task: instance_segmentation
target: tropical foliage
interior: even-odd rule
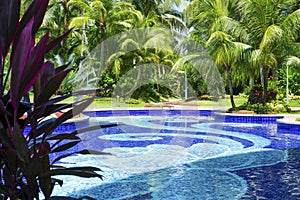
[[[207,1],[201,0],[196,0],[191,2],[187,9],[187,17],[188,26],[195,28],[191,33],[191,37],[193,37],[211,49],[211,55],[218,66],[224,66],[227,74],[228,85],[231,97],[233,92],[231,82],[231,75],[235,76],[233,80],[241,83],[248,79],[252,86],[255,82],[262,85],[262,103],[265,104],[267,100],[268,84],[268,79],[271,77],[277,79],[276,72],[290,63],[292,58],[297,61],[299,57],[299,19],[300,13],[298,1],[287,0],[281,1],[270,1],[256,0],[252,1],[218,0]],[[233,98],[231,98],[232,107],[234,107]],[[240,78],[245,80],[238,81]]]
[[[75,153],[88,154],[88,149],[82,149],[77,152],[70,149],[81,141],[78,135],[93,127],[66,133],[53,133],[57,126],[74,116],[78,114],[92,102],[94,98],[84,98],[72,104],[62,104],[61,101],[71,96],[83,94],[88,95],[89,91],[75,93],[58,97],[54,96],[57,90],[66,76],[73,69],[66,65],[55,67],[53,63],[45,60],[45,56],[68,35],[68,31],[61,36],[53,40],[49,40],[49,32],[45,33],[39,40],[35,37],[42,23],[44,15],[49,2],[45,0],[33,0],[20,19],[20,0],[1,0],[0,5],[0,39],[1,43],[0,50],[0,161],[0,199],[39,199],[40,190],[46,199],[49,199],[55,185],[63,185],[62,181],[53,177],[57,175],[73,175],[81,177],[97,177],[102,179],[99,168],[89,167],[78,167],[68,168],[57,165],[59,160]],[[32,87],[34,92],[33,103],[20,101]],[[58,118],[48,117],[52,114],[63,109],[69,110]],[[54,157],[50,155],[56,154],[60,156]]]
[[[263,90],[263,104],[265,103],[268,89],[268,80],[272,78],[272,86],[274,81],[285,85],[285,78],[280,75],[287,65],[292,66],[299,65],[299,23],[299,4],[297,0],[277,0],[273,1],[257,0],[252,1],[244,0],[240,1],[234,0],[213,0],[209,1],[201,0],[186,1],[180,0],[173,1],[165,0],[158,1],[148,0],[139,1],[133,0],[115,0],[111,1],[105,0],[51,0],[41,30],[54,30],[50,37],[56,37],[65,32],[67,27],[73,28],[71,35],[59,46],[54,48],[47,57],[53,61],[60,59],[65,64],[72,61],[75,67],[74,79],[79,80],[78,77],[89,67],[80,62],[91,50],[100,45],[101,52],[105,52],[107,48],[104,41],[112,36],[121,32],[131,31],[138,28],[153,27],[164,28],[184,34],[207,49],[211,57],[215,62],[223,76],[227,92],[230,96],[232,107],[235,107],[234,96],[247,87],[251,88],[255,84],[261,85]],[[131,52],[121,56],[99,54],[102,67],[106,64],[108,59],[115,58],[99,77],[99,89],[103,89],[102,84],[106,76],[113,79],[111,86],[118,82],[119,78],[134,68],[133,62],[134,58],[140,67],[144,63],[155,63],[157,76],[153,77],[154,83],[156,78],[164,74],[170,68],[186,71],[188,79],[196,94],[201,95],[208,92],[202,75],[197,73],[188,65],[183,64],[181,58],[173,51],[164,52],[151,49],[143,49],[143,56],[136,57],[138,52]],[[60,87],[63,93],[73,86],[67,82],[63,82],[68,85]],[[123,46],[128,45],[128,40],[122,39]],[[160,84],[153,89],[161,95],[165,95],[158,92]],[[157,41],[165,39],[156,36]],[[294,66],[293,73],[299,69]],[[138,86],[133,88],[132,90],[138,90]],[[120,54],[123,48],[118,48]],[[183,84],[174,86],[180,88]],[[138,91],[134,94],[139,97]],[[91,69],[90,73],[96,74]],[[196,52],[194,56],[186,55],[195,58]],[[292,92],[298,90],[293,88]],[[187,61],[188,57],[183,59]],[[113,93],[109,92],[104,95]]]

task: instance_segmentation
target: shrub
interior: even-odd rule
[[[229,109],[229,113],[230,112],[238,110],[246,110],[253,111],[258,114],[275,113],[287,112],[291,112],[291,109],[283,102],[278,102],[272,101],[274,102],[267,103],[264,105],[261,103],[252,104],[248,102],[234,109]]]
[[[268,89],[267,96],[267,102],[275,101],[277,96],[277,92],[272,89],[270,89],[269,91]]]
[[[111,97],[116,86],[116,82],[114,78],[110,77],[109,74],[104,74],[103,76],[102,74],[99,80],[98,85],[99,93],[98,91],[97,96],[106,97]]]
[[[258,85],[259,86],[253,86],[251,89],[249,94],[248,101],[251,104],[259,104],[263,103],[263,89],[262,87]],[[269,102],[276,100],[277,94],[276,90],[270,89],[267,93],[266,101]]]
[[[44,15],[48,5],[48,0],[34,0],[25,12],[20,21],[20,0],[0,0],[0,72],[0,131],[0,199],[39,199],[39,193],[41,190],[47,200],[49,199],[56,183],[63,185],[62,181],[54,178],[55,175],[72,175],[84,177],[95,177],[102,178],[101,174],[95,173],[101,169],[90,167],[79,167],[67,168],[55,165],[60,159],[71,155],[75,153],[89,153],[88,149],[77,152],[73,152],[68,150],[79,143],[81,139],[76,135],[80,132],[76,131],[69,133],[62,133],[52,134],[56,127],[68,119],[78,114],[92,102],[94,98],[86,98],[74,103],[74,105],[59,103],[63,100],[73,95],[81,95],[91,93],[89,92],[79,92],[54,98],[53,97],[63,80],[72,69],[66,65],[55,68],[53,63],[45,60],[45,55],[58,44],[68,35],[69,31],[60,37],[49,42],[49,33],[46,33],[36,45],[35,42],[35,36],[43,20]],[[34,89],[34,104],[19,101],[33,87]],[[53,118],[47,119],[50,115],[62,109],[70,109],[58,118]],[[50,161],[50,155],[54,153],[60,153],[60,156]],[[89,130],[90,128],[79,131],[81,132]],[[22,116],[27,112],[27,118]],[[8,73],[3,75],[6,68]],[[24,128],[29,129],[27,133]],[[4,88],[9,88],[8,92]]]
[[[260,86],[253,86],[250,91],[248,99],[248,102],[251,104],[261,103],[263,101],[262,98],[262,87]]]

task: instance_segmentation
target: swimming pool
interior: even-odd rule
[[[63,188],[56,187],[53,195],[66,195],[74,197],[90,196],[96,199],[124,199],[128,200],[139,199],[300,199],[300,175],[298,171],[300,167],[300,135],[293,132],[277,132],[274,120],[262,121],[254,123],[244,123],[220,120],[215,120],[214,111],[206,110],[114,110],[112,111],[86,112],[85,114],[90,116],[89,125],[112,123],[119,122],[120,126],[90,132],[81,136],[82,142],[79,147],[86,146],[90,149],[103,151],[112,154],[103,156],[79,155],[64,159],[61,164],[68,166],[97,166],[103,170],[104,182],[97,179],[87,179],[65,176]],[[57,129],[75,129],[77,124],[67,124]]]

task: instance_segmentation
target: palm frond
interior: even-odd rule
[[[114,53],[110,55],[106,62],[107,62],[107,65],[109,65],[115,61],[120,57],[126,54],[127,53],[123,52],[119,51],[121,52]]]
[[[122,50],[126,50],[127,51],[129,49],[140,49],[140,43],[131,38],[127,38],[129,39],[124,40],[121,45],[120,47]]]
[[[249,34],[248,34],[246,29],[245,28],[240,22],[233,19],[227,16],[223,16],[216,20],[216,21],[211,28],[212,32],[218,31],[219,30],[227,33],[241,40],[241,41],[248,42],[249,40]]]
[[[247,60],[250,56],[253,49],[252,46],[249,45],[244,43],[237,42],[233,42],[234,46],[230,50],[232,61],[231,63],[236,63],[240,61]]]
[[[91,21],[89,17],[87,16],[82,16],[78,17],[75,17],[71,19],[69,26],[69,28],[76,27],[80,27],[84,24],[89,24]]]
[[[211,58],[206,52],[199,52],[201,53],[187,55],[179,59],[174,65],[171,72],[175,72],[181,69],[184,69],[185,65],[189,65],[196,69],[207,84],[207,89],[211,96],[221,96],[225,93],[223,85],[223,80],[219,71],[213,60]]]
[[[261,41],[260,46],[259,48],[266,51],[270,51],[273,48],[279,43],[282,41],[283,34],[283,30],[279,26],[275,25],[272,25],[267,28]]]
[[[175,72],[181,69],[183,66],[189,62],[191,62],[191,61],[200,57],[200,55],[196,54],[190,54],[192,55],[187,55],[179,59],[173,66],[171,72]]]
[[[186,30],[187,27],[186,26],[185,22],[181,19],[178,17],[174,15],[168,14],[164,14],[163,17],[164,20],[167,21],[170,27],[170,28],[174,28],[173,27],[178,30]]]
[[[215,31],[217,32],[213,32],[210,37],[207,41],[206,43],[206,47],[209,47],[214,49],[219,48],[219,47],[224,45],[229,46],[233,40],[233,38],[228,34],[224,32],[220,31]]]
[[[259,49],[255,49],[257,50],[252,51],[252,54],[250,59],[250,63],[255,67],[261,67],[262,65],[270,67],[275,66],[277,65],[277,61],[276,57],[273,53],[269,53],[261,50]]]
[[[287,36],[288,37],[293,40],[297,39],[297,37],[299,37],[300,21],[300,9],[299,9],[288,15],[282,23],[281,25],[284,31],[286,32]]]
[[[69,2],[68,0],[67,7],[75,7],[85,12],[87,12],[92,13],[93,11],[93,10],[88,4],[83,1],[79,0],[70,0]]]
[[[97,12],[106,13],[107,11],[104,5],[101,1],[97,0],[96,0],[92,2],[90,6],[94,12]]]

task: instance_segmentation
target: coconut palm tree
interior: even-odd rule
[[[132,3],[135,7],[138,10],[147,18],[155,18],[157,22],[164,24],[166,28],[175,29],[181,31],[186,29],[185,23],[182,19],[182,13],[177,9],[184,6],[186,2],[185,0],[131,0],[127,0],[127,1]]]
[[[156,28],[144,28],[134,29],[123,35],[119,39],[119,51],[114,54],[109,58],[109,62],[119,59],[123,56],[126,58],[126,54],[130,54],[129,56],[132,60],[132,64],[130,67],[136,68],[137,72],[136,82],[123,96],[127,96],[131,94],[140,86],[143,79],[143,76],[149,78],[149,74],[146,73],[146,69],[145,64],[150,62],[156,64],[156,67],[159,67],[160,57],[162,55],[167,55],[161,52],[172,52],[170,36],[170,32],[168,29],[160,28],[159,26]]]
[[[201,0],[195,0],[189,4],[185,11],[189,28],[193,26],[192,37],[208,48],[212,57],[215,61],[216,65],[225,70],[227,74],[227,78],[232,108],[236,108],[233,97],[232,74],[232,66],[238,66],[236,64],[242,56],[242,55],[248,47],[239,42],[239,39],[247,40],[247,34],[242,25],[231,16],[236,5],[236,1],[224,0],[213,0],[209,1]]]
[[[300,11],[297,1],[293,0],[276,0],[272,1],[256,0],[251,1],[247,0],[238,1],[238,5],[242,24],[246,28],[248,37],[247,44],[251,46],[253,50],[249,60],[252,66],[260,70],[261,83],[263,88],[263,103],[267,102],[266,101],[268,82],[268,75],[278,67],[283,65],[284,61],[293,56],[299,56],[295,50],[299,47]]]
[[[94,47],[105,40],[106,36],[117,33],[121,31],[128,30],[131,26],[132,21],[135,17],[136,11],[132,5],[128,3],[124,2],[114,1],[107,1],[95,0],[91,1],[75,0],[70,0],[67,5],[71,8],[80,10],[82,16],[78,16],[71,19],[69,27],[75,27],[82,28],[83,25],[88,26],[92,30],[89,36],[88,40],[96,39],[91,46]],[[98,40],[100,35],[100,41]]]
[[[227,79],[230,96],[230,99],[232,108],[236,108],[234,101],[233,95],[232,72],[232,68],[238,66],[238,63],[244,52],[252,48],[250,46],[239,42],[234,42],[234,39],[229,35],[225,33],[220,31],[215,31],[217,32],[212,33],[209,39],[207,40],[206,45],[210,52],[210,54],[214,60],[216,65],[224,69],[225,69],[227,75]]]
[[[49,3],[47,12],[45,15],[41,29],[41,33],[51,30],[51,37],[54,38],[59,36],[68,31],[69,21],[70,17],[71,18],[78,13],[73,13],[68,9],[67,4],[69,0],[50,0]],[[58,48],[54,50],[50,56],[51,57],[55,56],[56,55],[60,55],[62,58],[65,54],[69,54],[69,50],[73,44],[70,43],[75,43],[68,39],[69,40],[64,40],[62,45]]]

